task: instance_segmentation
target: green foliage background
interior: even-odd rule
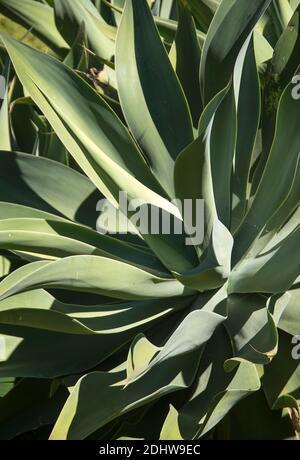
[[[0,439],[112,440],[269,439],[296,439],[300,437],[300,361],[295,354],[300,327],[300,180],[300,101],[293,96],[300,67],[300,9],[299,0],[110,0],[0,0],[0,64],[7,88],[0,107]],[[172,198],[205,200],[204,241],[186,245],[186,234],[138,232],[115,234],[106,220],[103,234],[96,230],[98,200],[105,198],[117,208],[120,190],[126,192],[129,200],[142,198],[147,205],[154,203],[171,221],[187,223]]]

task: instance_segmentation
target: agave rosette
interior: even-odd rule
[[[39,439],[126,439],[271,438],[294,439],[299,435],[300,359],[295,358],[295,336],[300,334],[299,291],[299,203],[300,101],[293,96],[299,60],[299,1],[267,0],[180,0],[176,1],[116,0],[106,1],[74,0],[34,1],[0,0],[0,12],[32,32],[42,43],[38,50],[2,32],[1,65],[7,88],[0,111],[0,246],[1,250],[0,321],[0,439],[32,435]],[[119,192],[126,192],[128,200],[141,199],[175,218],[181,218],[173,199],[205,200],[205,237],[201,245],[186,245],[184,234],[101,234],[96,231],[98,201],[104,197],[117,207]],[[258,432],[257,417],[266,421]]]

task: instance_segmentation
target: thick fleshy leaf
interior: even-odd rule
[[[236,111],[233,86],[231,87],[218,108],[215,114],[210,135],[210,153],[211,173],[213,185],[214,199],[219,220],[229,229],[231,220],[232,196],[232,164],[234,156],[236,144]]]
[[[114,43],[109,36],[109,34],[105,34],[105,28],[109,29],[111,27],[106,24],[96,8],[90,0],[54,0],[55,19],[58,30],[71,47],[76,39],[79,30],[82,24],[84,24],[89,44],[92,48],[101,58],[110,60],[114,54]]]
[[[299,0],[123,0],[0,0],[0,14],[5,3],[5,15],[31,29],[50,46],[50,53],[37,52],[40,43],[29,33],[18,41],[4,35],[0,53],[0,70],[4,75],[7,58],[15,69],[8,78],[9,96],[0,128],[0,144],[9,140],[0,152],[0,295],[0,439],[50,439],[136,440],[247,439],[260,438],[293,439],[300,436],[299,361],[300,353],[299,290],[300,142],[297,128],[299,95],[298,75],[299,71]],[[187,208],[173,197],[192,200]],[[49,18],[49,31],[38,29]],[[51,42],[54,33],[63,44]],[[17,26],[8,20],[3,29]],[[257,418],[265,425],[259,432]]]
[[[285,30],[278,41],[274,50],[273,58],[271,63],[273,79],[276,74],[277,83],[284,88],[290,81],[299,65],[298,50],[300,40],[299,27],[300,4],[295,11],[292,18],[288,19],[285,25]],[[280,59],[281,54],[285,56],[284,60]]]
[[[244,361],[246,362],[240,362],[236,371],[231,377],[231,381],[226,388],[215,396],[213,403],[204,421],[198,437],[202,437],[214,427],[240,400],[257,391],[260,387],[260,382],[256,367],[250,362]]]
[[[254,197],[251,203],[251,206],[235,236],[234,257],[235,263],[243,257],[269,220],[281,206],[289,195],[291,186],[299,160],[300,142],[300,137],[297,122],[300,112],[300,104],[292,96],[293,86],[291,82],[286,88],[281,98],[278,110],[275,136],[267,164]],[[284,168],[281,167],[284,161]]]
[[[185,293],[184,286],[179,282],[165,275],[160,277],[128,264],[111,259],[95,256],[72,256],[53,262],[41,262],[42,265],[37,268],[34,263],[26,266],[26,274],[24,275],[22,270],[18,277],[18,271],[12,274],[12,281],[8,276],[0,285],[0,298],[4,299],[14,294],[38,288],[53,288],[79,291],[105,295],[111,297],[130,300],[176,296]]]
[[[40,289],[19,294],[0,301],[1,324],[20,325],[44,330],[77,334],[89,334],[96,333],[108,337],[113,333],[117,345],[123,341],[127,331],[132,330],[133,335],[140,326],[148,327],[147,325],[181,308],[188,306],[191,301],[190,297],[183,298],[159,299],[143,301],[112,303],[100,305],[77,305],[62,303],[47,292]]]
[[[171,441],[178,440],[183,440],[178,424],[178,412],[174,406],[170,405],[170,408],[167,416],[164,422],[160,435],[160,440],[173,440]]]
[[[273,215],[267,224],[264,231],[261,237],[264,237],[264,232],[271,236],[273,236],[276,231],[280,234],[282,234],[285,232],[286,235],[295,228],[296,225],[299,220],[300,210],[299,206],[300,198],[300,157],[299,157],[294,176],[289,193],[286,199],[278,209]]]
[[[153,358],[160,350],[160,348],[154,345],[142,334],[137,336],[136,336],[130,347],[127,360],[126,377],[127,384],[134,379],[147,368]]]
[[[196,21],[197,25],[199,25],[204,32],[208,32],[207,31],[213,18],[214,8],[213,1],[209,0],[208,2],[206,1],[190,0],[185,1],[179,0],[183,2],[181,3],[186,3],[189,7]]]
[[[157,28],[160,34],[166,45],[170,47],[175,39],[176,33],[178,27],[178,23],[176,20],[165,18],[167,17],[158,16],[159,12],[159,7],[156,8],[156,5],[159,6],[157,0],[151,11],[154,16],[154,20]],[[114,13],[116,22],[119,26],[120,23],[124,5],[126,0],[112,0],[111,3],[105,3]],[[205,34],[197,29],[196,31],[198,40],[200,45],[202,45],[205,39]],[[175,0],[163,0],[168,2],[171,1],[175,2]],[[147,0],[148,4],[153,0]]]
[[[158,321],[162,324],[164,317],[168,316],[182,308],[186,308],[191,302],[190,298],[157,299],[138,302],[126,302],[97,305],[81,305],[67,304],[60,302],[44,290],[35,290],[10,297],[0,302],[0,331],[5,342],[6,358],[0,365],[0,375],[9,375],[39,377],[45,378],[76,373],[92,367],[102,361],[129,341],[139,332],[147,329]],[[52,347],[46,346],[50,339]]]
[[[201,53],[194,22],[188,6],[179,1],[179,11],[178,26],[176,36],[176,71],[187,99],[192,116],[194,127],[198,125],[200,115],[202,111],[202,103],[199,79],[199,73]]]
[[[267,308],[265,298],[256,295],[250,296],[231,296],[227,299],[228,313],[228,317],[225,326],[231,338],[231,342],[233,347],[234,356],[244,359],[257,364],[268,364],[277,352],[278,340],[276,325],[274,320]]]
[[[233,72],[234,65],[239,52],[242,46],[253,29],[259,18],[270,4],[271,0],[253,0],[250,4],[248,0],[231,0],[221,3],[211,23],[203,49],[200,71],[200,78],[204,103],[206,104],[221,90],[227,85]],[[238,27],[232,27],[232,23],[238,25]]]
[[[255,191],[267,162],[272,144],[276,127],[276,117],[278,104],[278,100],[282,94],[283,90],[291,81],[298,68],[299,64],[300,28],[300,6],[298,6],[292,18],[277,42],[272,56],[272,59],[268,66],[264,91],[262,119],[262,131],[263,151],[257,168],[255,172],[253,183],[253,191]]]
[[[284,332],[280,332],[279,343],[279,350],[277,355],[269,366],[266,367],[262,382],[264,391],[270,407],[277,409],[288,407],[292,408],[296,402],[297,409],[300,402],[300,360],[294,359],[291,352],[293,347],[292,336]]]
[[[37,128],[34,119],[35,115],[34,108],[34,104],[31,98],[24,95],[24,90],[20,82],[16,76],[11,83],[10,113],[11,122],[12,142],[12,149],[10,150],[32,154],[37,146]]]
[[[26,218],[31,219],[41,219],[64,222],[68,222],[70,221],[66,218],[43,211],[39,209],[29,207],[13,203],[5,202],[0,202],[0,220],[9,219],[14,219],[17,214],[18,219]]]
[[[298,259],[294,256],[300,242],[300,230],[299,225],[297,229],[276,245],[254,258],[247,259],[237,266],[230,275],[228,289],[229,293],[249,293],[253,292],[274,293],[279,293],[284,292],[290,288],[299,274],[300,265]],[[284,265],[284,270],[281,269]]]
[[[96,205],[101,196],[88,178],[65,166],[50,160],[22,153],[8,152],[0,152],[0,177],[1,181],[0,198],[1,201],[11,203],[12,207],[17,204],[54,214],[71,220],[80,222],[91,227],[95,228],[97,217]],[[37,216],[28,214],[23,217],[39,217]],[[15,217],[16,215],[11,214],[10,217]]]
[[[224,89],[223,89],[218,93],[214,97],[207,105],[201,115],[199,123],[198,132],[199,135],[203,135],[207,130],[208,129],[211,122],[216,111],[219,107],[223,100],[226,95],[231,88],[231,80]]]
[[[300,318],[299,314],[300,296],[300,290],[297,284],[286,294],[289,296],[288,303],[284,312],[283,313],[279,323],[279,328],[292,335],[297,336],[300,330]]]
[[[296,204],[300,197],[299,178],[300,169],[298,166],[296,174],[296,181],[292,184],[291,191],[288,197],[285,201],[269,221],[261,235],[254,243],[249,252],[249,257],[254,257],[263,252],[267,252],[282,243],[286,237],[287,237],[295,231],[299,225],[300,212],[300,208],[299,206],[295,208]]]
[[[0,257],[0,279],[9,274],[11,267],[11,263],[10,259],[6,256],[2,254],[2,252],[1,250]]]
[[[2,248],[27,252],[36,254],[43,259],[54,259],[71,255],[95,255],[107,257],[118,260],[125,260],[135,265],[145,266],[157,273],[164,273],[165,269],[153,255],[131,244],[122,242],[107,235],[103,235],[93,230],[80,225],[56,220],[52,220],[51,216],[46,219],[27,218],[7,219],[0,221],[0,245]],[[16,211],[16,207],[12,206],[12,210]],[[0,204],[0,216],[1,214],[1,202]]]
[[[251,161],[260,118],[260,89],[254,51],[254,42],[252,38],[247,49],[243,67],[241,70],[238,94],[237,103],[237,139],[234,165],[233,188],[233,216],[234,222],[233,224],[234,228],[240,223],[241,219],[245,214],[249,189],[249,180]]]
[[[113,349],[116,337],[113,335],[105,336],[105,340],[101,335],[95,334],[69,334],[13,324],[0,324],[0,331],[1,337],[5,344],[6,353],[4,360],[0,362],[0,376],[7,377],[7,376],[43,378],[53,378],[65,375],[76,374],[92,368],[109,356]],[[130,336],[122,342],[124,337],[118,336],[117,349],[129,340],[132,335],[128,335]]]
[[[258,30],[254,29],[253,34],[254,42],[254,46],[256,61],[258,68],[263,70],[265,66],[267,61],[268,61],[272,58],[274,50],[270,44],[267,40]]]
[[[68,45],[59,33],[55,25],[53,8],[46,4],[32,0],[22,0],[21,2],[18,0],[0,0],[0,12],[20,24],[24,26],[48,45],[48,46],[53,47],[57,52],[60,49],[68,48]]]
[[[230,410],[236,403],[249,394],[258,389],[260,385],[258,376],[254,364],[247,362],[243,362],[238,365],[233,372],[224,372],[224,361],[231,358],[231,347],[224,328],[220,327],[211,340],[207,345],[201,360],[194,386],[188,401],[183,406],[179,412],[177,423],[178,430],[183,439],[193,439],[201,437],[215,426]]]
[[[176,6],[174,0],[160,0],[159,4],[159,15],[164,18],[166,18],[168,19],[172,17],[173,10],[175,9],[174,7]],[[149,5],[149,7],[152,2],[152,0],[147,0]]]
[[[69,161],[69,157],[68,153],[66,149],[49,124],[45,118],[36,114],[35,118],[35,122],[38,128],[37,140],[34,147],[34,151],[35,155],[57,161],[63,164],[68,165]]]
[[[150,363],[148,367],[132,381],[126,385],[126,376],[124,372],[114,373],[93,372],[79,380],[59,417],[52,433],[51,439],[83,439],[116,417],[170,392],[185,388],[190,385],[195,374],[201,353],[199,349],[211,335],[217,326],[224,320],[222,316],[206,312],[196,311],[187,316],[162,349]],[[80,414],[80,423],[77,415]]]
[[[264,32],[270,42],[275,45],[277,41],[282,35],[290,20],[293,14],[293,10],[289,0],[277,0],[276,2],[272,2],[266,14],[265,22],[266,20],[265,28]]]
[[[214,186],[218,191],[219,183],[213,183],[212,175],[211,154],[211,136],[214,120],[216,113],[223,102],[231,86],[228,86],[215,97],[207,106],[201,116],[199,126],[199,136],[185,149],[181,153],[178,157],[175,163],[174,176],[174,180],[176,196],[182,200],[187,199],[193,200],[193,206],[196,207],[196,199],[204,199],[205,211],[204,215],[205,221],[206,243],[210,237],[213,224],[217,217],[217,212],[214,191]],[[218,168],[215,172],[219,171],[218,165],[216,165],[217,157],[222,155],[214,149],[215,157],[214,166]],[[230,185],[231,179],[231,173],[229,173],[224,182]],[[232,152],[231,143],[227,152]],[[232,166],[228,165],[229,171]],[[229,195],[227,200],[231,201]]]
[[[232,236],[225,226],[217,219],[213,225],[212,232],[209,244],[207,248],[203,253],[200,259],[199,264],[196,268],[188,272],[177,274],[175,274],[176,278],[187,287],[203,292],[207,290],[215,289],[221,287],[226,281],[229,276],[231,268],[231,253],[233,245],[233,240]]]
[[[178,157],[175,164],[174,175],[175,192],[177,197],[182,200],[187,199],[194,200],[199,199],[203,199],[204,195],[202,180],[204,172],[203,171],[206,158],[205,157],[205,140],[202,135],[200,136],[185,149],[181,153]]]
[[[155,179],[137,147],[125,127],[100,96],[86,83],[71,70],[52,57],[36,51],[12,39],[5,37],[6,45],[20,79],[32,97],[43,112],[66,148],[93,182],[114,205],[119,206],[119,192],[127,192],[128,200],[135,199],[142,200],[146,203],[150,203],[174,215],[180,219],[180,213],[176,206],[165,199],[166,195]],[[194,252],[185,246],[183,235],[145,235],[146,239],[166,265],[176,269],[182,269],[189,268],[193,265],[195,258]],[[85,110],[77,110],[80,105]],[[173,257],[176,248],[177,258]],[[57,98],[57,91],[61,93]]]
[[[64,59],[64,64],[68,65],[70,68],[85,72],[89,67],[89,58],[87,48],[87,36],[85,26],[83,23],[80,27],[70,50]]]
[[[96,184],[99,188],[107,191],[108,179],[104,180],[104,171],[108,176],[115,167],[116,174],[123,172],[124,178],[119,190],[127,190],[124,183],[131,180],[138,186],[138,182],[129,176],[129,172],[136,176],[155,189],[155,183],[141,155],[134,144],[125,128],[99,95],[79,77],[68,68],[55,59],[5,36],[5,42],[16,70],[23,84],[37,104],[41,108],[63,142],[78,163]],[[62,84],[65,85],[60,97],[57,99],[57,90],[62,88]],[[78,111],[79,104],[86,108],[84,112]],[[110,196],[117,198],[111,186]],[[114,132],[113,144],[110,136]],[[25,64],[26,74],[22,71]],[[116,176],[115,181],[120,182]],[[140,185],[144,190],[145,186]]]
[[[249,46],[250,36],[243,44],[234,64],[233,72],[228,85],[213,98],[207,106],[201,117],[199,125],[199,134],[203,131],[210,117],[214,113],[208,138],[208,142],[210,163],[210,172],[212,183],[214,202],[214,206],[210,205],[212,216],[216,213],[220,221],[229,229],[232,227],[232,202],[234,197],[233,182],[233,175],[237,166],[238,160],[237,144],[239,134],[241,131],[238,125],[238,106],[242,89],[242,72],[246,65],[247,53]]]
[[[118,34],[116,49],[116,68],[119,94],[122,107],[130,129],[145,152],[156,176],[167,192],[174,198],[173,173],[173,163],[180,151],[193,140],[193,134],[190,113],[181,87],[159,36],[149,9],[146,0],[127,0]]]

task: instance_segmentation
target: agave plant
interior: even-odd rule
[[[0,315],[0,439],[160,439],[164,440],[217,439],[296,439],[299,434],[300,373],[299,252],[300,236],[299,202],[300,102],[297,91],[300,41],[299,0],[180,0],[176,1],[116,0],[46,0],[0,0],[0,13],[29,31],[13,38],[2,31],[1,66],[6,85],[0,115],[0,244],[1,252]],[[133,198],[155,206],[174,220],[185,219],[173,199],[204,200],[204,240],[187,246],[186,235],[173,231],[121,233],[97,232],[97,203],[104,197],[117,209],[120,192],[125,192],[129,203]],[[38,38],[39,50],[25,44],[30,33]]]

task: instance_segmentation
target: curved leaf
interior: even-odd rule
[[[148,157],[154,173],[170,196],[174,197],[173,174],[173,162],[182,149],[193,140],[193,135],[191,119],[187,104],[181,88],[155,26],[151,13],[145,0],[127,0],[117,38],[116,53],[116,68],[119,94],[122,107],[130,129]]]
[[[253,0],[250,4],[248,0],[229,0],[221,3],[212,21],[203,47],[200,71],[200,78],[203,97],[205,105],[221,90],[227,85],[233,72],[234,64],[242,46],[253,29],[259,18],[270,4],[271,0]],[[232,27],[233,23],[237,27]]]
[[[13,280],[12,282],[8,276],[0,285],[0,299],[3,299],[14,294],[38,288],[54,288],[87,292],[105,295],[112,297],[130,300],[176,296],[183,294],[185,290],[183,285],[177,281],[166,276],[160,277],[128,264],[111,259],[95,256],[72,256],[53,262],[42,262],[43,266],[36,268],[37,262],[26,266],[27,271],[25,275],[21,271],[19,279],[16,278],[19,272],[17,271],[12,274]]]
[[[18,0],[0,0],[0,11],[15,21],[28,29],[32,29],[32,33],[34,34],[48,45],[58,51],[69,47],[57,30],[54,20],[54,11],[49,5],[33,0],[22,0],[21,2]]]
[[[248,293],[253,292],[276,293],[284,292],[290,288],[299,274],[299,260],[294,255],[300,242],[300,228],[298,224],[298,228],[283,240],[273,247],[253,258],[247,259],[235,268],[230,275],[228,289],[229,293]],[[284,270],[281,269],[284,265]]]
[[[51,439],[83,439],[116,417],[170,392],[187,387],[191,384],[199,361],[200,347],[211,335],[215,329],[224,319],[219,315],[198,311],[188,315],[156,357],[152,360],[147,368],[131,382],[126,385],[123,372],[113,373],[96,372],[86,375],[78,382],[66,403],[59,417],[51,435]]]
[[[16,204],[25,206],[66,218],[71,220],[80,222],[91,227],[95,227],[97,218],[96,205],[101,196],[89,179],[77,172],[57,162],[27,154],[11,152],[0,152],[0,177],[1,181],[0,196],[0,201],[11,203],[12,207]],[[30,215],[30,217],[39,217],[34,215]],[[12,214],[10,217],[17,216]]]
[[[178,207],[166,200],[166,195],[155,179],[137,147],[125,127],[101,97],[86,83],[70,69],[53,58],[6,37],[5,42],[10,54],[20,79],[37,104],[43,111],[59,137],[67,149],[93,182],[114,205],[118,207],[119,203],[119,192],[127,192],[128,200],[137,199],[154,205],[181,219]],[[193,250],[184,247],[184,235],[149,235],[145,235],[145,239],[167,266],[178,268],[188,268],[192,266],[195,258]],[[176,248],[177,258],[173,257]],[[56,91],[62,91],[58,97]],[[78,108],[84,106],[84,111]]]
[[[298,166],[300,146],[300,139],[297,121],[300,111],[300,106],[297,100],[293,99],[292,94],[293,86],[291,82],[286,88],[280,100],[277,116],[276,132],[272,147],[267,164],[248,212],[237,231],[235,236],[234,257],[234,264],[245,255],[270,218],[272,217],[289,195],[291,186],[294,179],[295,171]],[[281,166],[284,162],[284,168]]]
[[[71,47],[75,41],[81,25],[84,24],[88,41],[93,50],[103,59],[110,60],[114,54],[115,44],[105,32],[105,27],[110,28],[104,21],[97,9],[90,0],[55,0],[54,4],[55,19],[58,30]],[[102,25],[104,29],[100,29]]]
[[[247,49],[243,67],[241,71],[238,95],[237,104],[237,140],[234,164],[233,189],[234,199],[234,228],[238,225],[245,214],[249,190],[249,180],[251,161],[260,119],[260,109],[261,101],[259,81],[254,52],[254,43],[253,36]]]
[[[178,9],[179,15],[178,22],[178,26],[175,40],[176,44],[176,71],[188,102],[192,116],[194,126],[197,126],[202,109],[202,103],[199,79],[199,73],[201,53],[194,22],[191,14],[187,6],[179,0]]]

